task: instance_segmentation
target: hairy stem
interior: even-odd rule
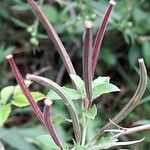
[[[110,0],[109,3],[109,5],[103,18],[102,21],[101,25],[97,33],[96,38],[94,43],[93,52],[92,58],[93,76],[94,76],[95,71],[96,67],[99,54],[101,47],[102,42],[106,28],[107,24],[108,24],[108,20],[112,11],[113,7],[115,4],[116,3],[112,0]]]
[[[44,27],[49,37],[53,42],[59,53],[64,63],[69,74],[76,74],[74,68],[68,55],[65,48],[57,34],[55,30],[44,14],[41,9],[34,0],[27,0],[28,2],[31,6],[35,13],[38,17],[40,21]]]
[[[131,128],[126,128],[126,130],[122,132],[115,135],[114,137],[118,137],[124,135],[130,134],[143,131],[148,130],[150,130],[150,124],[146,124],[148,125],[143,125]]]
[[[73,102],[71,101],[60,86],[54,82],[46,78],[38,76],[28,74],[27,77],[27,79],[34,81],[42,85],[51,89],[59,95],[62,99],[66,105],[70,114],[73,124],[74,131],[76,140],[78,144],[80,143],[81,139],[81,133],[80,129],[79,120],[77,115],[77,111],[76,113]]]
[[[9,55],[6,57],[11,67],[11,69],[19,85],[23,92],[30,104],[35,114],[41,122],[43,124],[44,124],[43,115],[39,107],[35,101],[34,100],[28,88],[25,83],[23,78],[18,69],[15,63],[12,55]]]
[[[122,121],[136,106],[139,101],[142,97],[145,91],[147,84],[147,73],[146,68],[144,62],[144,60],[143,59],[139,59],[138,62],[139,62],[140,72],[140,79],[137,90],[136,91],[132,98],[130,100],[122,110],[112,119],[111,118],[112,122],[107,123],[104,127],[100,129],[90,141],[89,144],[90,144],[103,134],[105,130],[111,129],[110,128],[114,125],[111,123],[114,122],[116,124]]]
[[[92,26],[92,22],[90,21],[85,21],[84,25],[85,27],[85,31],[83,41],[83,77],[85,84],[85,88],[88,101],[88,107],[90,107],[92,102],[92,55],[93,41]]]
[[[83,126],[82,137],[82,141],[81,145],[84,146],[86,141],[86,137],[87,129],[87,120],[85,115],[83,115]]]
[[[53,126],[51,112],[52,101],[51,101],[47,99],[45,101],[45,105],[43,115],[45,124],[47,127],[47,129],[54,141],[58,147],[62,150],[63,150],[62,145],[61,145],[56,133],[54,127]]]

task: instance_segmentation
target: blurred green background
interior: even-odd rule
[[[91,124],[88,136],[92,136],[94,132],[98,127],[102,126],[120,110],[127,102],[133,94],[137,86],[139,77],[138,70],[138,58],[144,58],[149,76],[150,64],[150,0],[118,0],[111,16],[103,42],[101,51],[98,62],[95,76],[110,76],[112,82],[122,89],[120,93],[103,95],[94,102],[98,105],[99,116],[95,122]],[[0,3],[0,89],[1,89],[9,85],[16,85],[16,82],[4,57],[11,52],[14,56],[15,60],[23,76],[25,77],[26,73],[37,73],[54,80],[61,85],[68,84],[70,81],[68,75],[65,70],[61,60],[53,44],[48,38],[43,28],[36,18],[30,7],[25,0],[1,0]],[[85,20],[89,19],[93,21],[93,26],[94,37],[99,26],[103,15],[108,4],[108,0],[45,0],[41,6],[43,11],[55,28],[70,55],[78,75],[82,76],[82,38],[84,30],[83,23]],[[3,127],[0,128],[0,137],[1,141],[5,146],[7,150],[46,150],[34,138],[45,132],[43,128],[39,123],[32,112],[29,107],[19,109],[13,108],[13,111]],[[148,85],[144,97],[134,111],[123,121],[119,124],[125,127],[130,127],[135,124],[143,124],[150,123],[150,80],[148,80]],[[127,148],[139,150],[146,150],[150,148],[150,132],[141,132],[122,138],[123,141],[128,139],[130,140],[139,139],[145,137],[144,142]],[[62,120],[55,124],[60,137],[71,139],[71,133],[69,132],[65,133],[68,125]],[[67,116],[64,106],[60,103],[55,103],[53,109],[54,114],[62,113]],[[36,85],[31,88],[42,91],[45,95],[48,91],[40,86]],[[42,101],[40,104],[41,108],[43,107]]]

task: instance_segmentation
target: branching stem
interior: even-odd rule
[[[75,110],[73,102],[71,101],[60,86],[51,80],[48,79],[43,77],[33,75],[29,74],[27,75],[27,79],[34,81],[42,85],[51,89],[55,92],[61,97],[63,101],[66,105],[70,114],[73,124],[74,131],[76,140],[78,144],[80,143],[81,139],[81,133],[80,128],[79,121],[76,110]]]
[[[137,90],[136,91],[132,98],[130,100],[122,110],[112,119],[111,120],[115,123],[117,124],[118,123],[122,121],[136,106],[139,101],[142,97],[145,91],[147,84],[147,73],[146,68],[144,62],[144,60],[142,59],[137,60],[139,61],[140,73],[140,79]],[[99,137],[104,133],[104,131],[109,129],[113,126],[112,122],[108,122],[104,127],[100,129],[90,141],[88,144],[89,145],[90,145]]]

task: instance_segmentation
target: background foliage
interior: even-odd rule
[[[91,122],[91,129],[89,129],[89,138],[97,128],[97,127],[102,126],[119,111],[122,107],[127,102],[134,92],[136,88],[138,80],[138,72],[137,59],[143,56],[149,73],[150,65],[150,0],[118,0],[108,25],[102,47],[96,72],[97,76],[110,76],[112,82],[123,90],[118,94],[107,94],[100,97],[95,102],[98,106],[99,116],[93,125]],[[5,56],[9,53],[13,53],[15,57],[15,60],[21,71],[24,76],[28,73],[42,73],[42,75],[52,79],[63,85],[70,82],[67,73],[62,73],[64,68],[57,52],[55,48],[47,36],[43,28],[36,18],[25,0],[2,0],[0,3],[0,72],[0,87],[1,89],[9,85],[16,85],[16,83],[5,60]],[[78,74],[82,76],[81,60],[82,54],[82,47],[83,23],[85,19],[89,19],[93,21],[94,27],[94,34],[97,30],[108,2],[107,0],[76,0],[72,1],[58,0],[45,0],[45,4],[41,6],[44,12],[55,28],[71,56],[74,65]],[[43,128],[39,124],[29,107],[18,109],[13,108],[12,112],[4,127],[0,128],[0,137],[7,150],[36,150],[40,149],[45,150],[34,138],[45,132]],[[126,127],[132,126],[135,122],[139,124],[146,124],[150,118],[150,95],[150,80],[145,95],[137,107],[121,124]],[[64,106],[60,103],[55,102],[53,108],[53,112],[56,116],[54,119],[55,125],[60,137],[70,139],[71,133],[69,132],[65,133],[65,132],[69,125],[65,122],[63,117],[57,114],[63,114],[67,117]],[[150,137],[148,132],[144,132],[125,137],[121,140],[143,137],[146,137],[145,141],[132,147],[134,149],[146,149],[150,146],[149,142]],[[30,87],[35,90],[41,90],[44,94],[48,91],[37,85]],[[41,110],[44,103],[40,102]]]

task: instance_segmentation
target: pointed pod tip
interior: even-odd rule
[[[14,55],[10,54],[6,56],[6,59],[10,59],[14,57],[12,56]]]
[[[109,3],[113,5],[117,4],[116,3],[114,0],[110,0]]]
[[[44,104],[45,102],[45,105],[51,106],[52,105],[52,101],[48,99],[45,99]]]
[[[141,59],[138,59],[139,64],[140,63],[144,63],[144,59],[143,58],[139,58]]]
[[[93,24],[92,21],[88,20],[85,20],[84,25],[86,28],[92,28]]]
[[[26,76],[26,79],[30,80],[30,78],[32,75],[28,73]]]

